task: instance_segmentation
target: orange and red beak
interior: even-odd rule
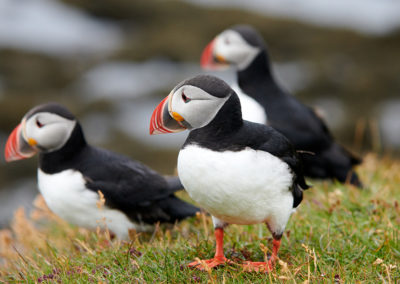
[[[202,53],[200,63],[202,68],[207,69],[213,69],[214,65],[215,67],[215,62],[213,52],[215,43],[215,39],[214,39],[206,46]]]
[[[184,124],[184,119],[178,114],[170,110],[170,102],[173,94],[171,94],[164,99],[163,99],[153,112],[150,123],[150,135],[170,133],[174,133],[182,131],[188,128]]]
[[[24,139],[23,134],[24,121],[20,124],[13,130],[8,139],[5,148],[5,158],[7,162],[9,162],[23,159],[28,158],[34,155],[38,151],[32,146],[35,142],[33,139],[31,143],[29,143]]]
[[[223,56],[220,55],[215,53],[215,47],[216,39],[213,39],[205,48],[202,53],[200,63],[201,67],[205,69],[212,70],[224,69],[226,68],[228,64]]]

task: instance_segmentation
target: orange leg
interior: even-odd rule
[[[275,261],[276,261],[281,242],[281,240],[279,239],[274,239],[273,241],[273,245],[272,254],[268,262],[252,262],[248,261],[243,263],[243,267],[244,271],[253,272],[264,272],[266,273],[272,270],[274,266]]]
[[[195,261],[188,264],[188,266],[192,268],[196,268],[200,270],[206,270],[206,267],[211,268],[228,263],[231,261],[226,258],[225,258],[223,250],[223,239],[224,233],[223,228],[216,228],[214,234],[215,234],[216,244],[216,251],[214,257],[215,258],[205,260]]]

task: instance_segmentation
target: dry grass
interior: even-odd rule
[[[274,271],[268,274],[245,273],[239,263],[248,259],[262,261],[268,253],[270,246],[270,234],[263,225],[247,226],[231,226],[227,228],[225,238],[225,253],[236,264],[204,272],[190,270],[185,265],[196,257],[207,258],[212,257],[214,246],[211,219],[205,213],[171,227],[157,227],[153,234],[133,234],[130,242],[111,240],[108,232],[98,230],[94,232],[68,225],[49,211],[41,197],[35,201],[36,208],[28,218],[23,209],[18,209],[10,229],[0,231],[0,282],[12,283],[21,282],[33,283],[37,282],[84,283],[88,282],[109,283],[193,283],[198,282],[221,283],[282,283],[331,283],[378,283],[400,283],[400,229],[400,163],[386,159],[379,159],[369,154],[359,171],[367,188],[363,191],[338,184],[313,182],[315,187],[306,192],[304,203],[292,217],[282,243],[279,260]]]

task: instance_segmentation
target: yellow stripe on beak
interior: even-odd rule
[[[184,120],[184,119],[180,114],[176,112],[172,112],[171,114],[174,119],[179,122],[185,121]]]
[[[227,63],[224,57],[218,54],[216,54],[215,57],[216,61],[222,63]]]
[[[31,138],[29,138],[28,141],[27,141],[30,146],[34,146],[37,145],[37,141],[35,139]]]

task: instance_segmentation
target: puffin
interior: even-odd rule
[[[248,25],[237,25],[227,29],[216,36],[205,48],[201,57],[201,66],[206,69],[220,69],[227,66],[234,66],[237,71],[237,81],[241,90],[262,105],[268,117],[268,124],[287,137],[299,152],[304,164],[304,174],[312,178],[337,180],[342,183],[348,183],[361,188],[362,184],[353,167],[361,163],[361,159],[351,153],[341,145],[337,143],[322,118],[312,109],[281,88],[276,81],[271,70],[267,48],[262,38],[254,28]]]
[[[201,269],[211,268],[232,262],[224,256],[223,245],[224,228],[230,224],[246,225],[250,224],[265,223],[273,236],[273,246],[271,258],[266,262],[243,262],[243,268],[247,271],[270,271],[276,261],[281,239],[290,216],[302,201],[303,191],[309,187],[304,178],[301,161],[297,153],[287,138],[271,127],[266,125],[243,120],[240,102],[236,93],[227,83],[217,77],[208,75],[199,75],[179,83],[155,109],[150,120],[150,134],[174,133],[188,129],[190,132],[179,153],[177,166],[179,178],[188,193],[194,201],[211,214],[215,230],[216,250],[214,257],[203,261],[190,262],[189,267]]]
[[[66,221],[75,225],[92,229],[99,226],[103,228],[107,227],[116,237],[123,240],[129,238],[129,230],[144,231],[152,230],[154,223],[172,223],[194,215],[198,212],[198,208],[177,198],[173,193],[184,188],[178,177],[165,177],[141,163],[116,153],[89,145],[86,141],[81,125],[72,113],[62,105],[55,103],[46,103],[32,108],[23,118],[21,122],[12,132],[7,141],[5,149],[5,158],[7,162],[19,160],[31,157],[37,153],[39,154],[39,162],[37,174],[38,188],[51,211]],[[104,206],[99,206],[100,192],[104,196],[105,202]]]

